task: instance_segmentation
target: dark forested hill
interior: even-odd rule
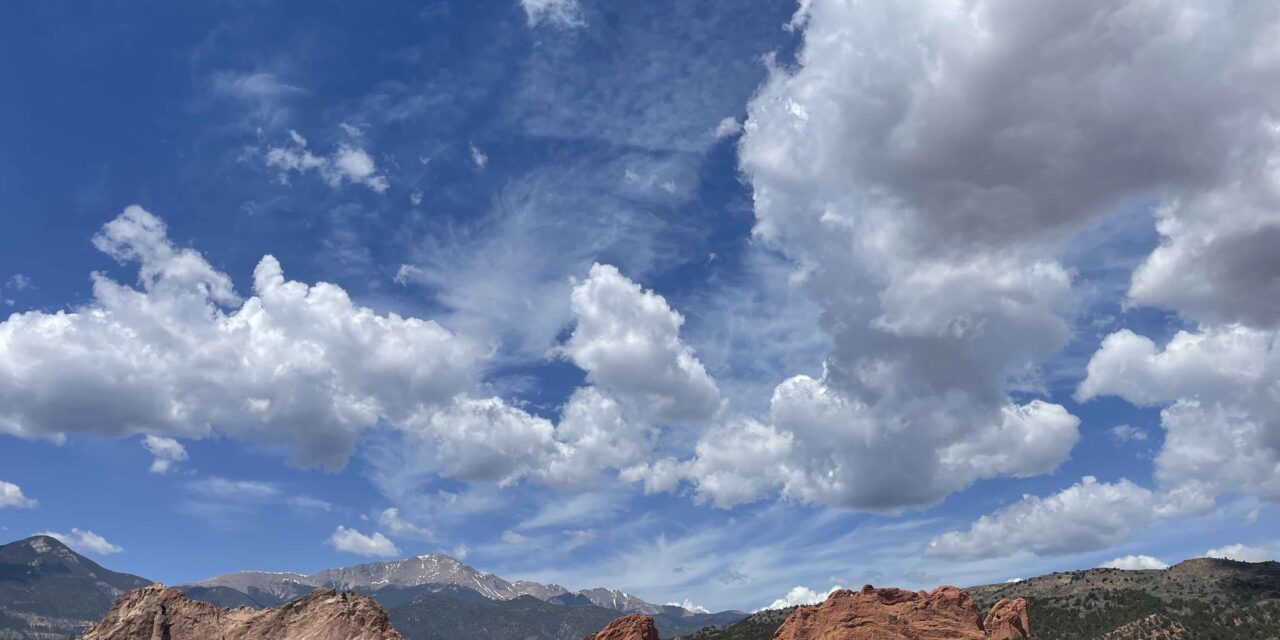
[[[82,632],[104,615],[120,595],[126,591],[148,585],[148,581],[140,577],[111,571],[76,553],[56,539],[46,536],[36,536],[0,546],[0,640],[64,640],[72,634]]]

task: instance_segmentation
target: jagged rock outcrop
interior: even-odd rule
[[[189,598],[179,591],[157,584],[124,594],[101,621],[82,636],[82,640],[203,640],[213,638],[224,640],[403,640],[391,627],[385,611],[370,598],[349,593],[339,593],[330,589],[319,589],[299,599],[270,609],[256,610],[247,608],[225,609]]]
[[[584,640],[660,640],[653,619],[648,616],[636,614],[632,614],[614,620],[597,633],[586,637]]]
[[[963,590],[950,586],[941,586],[929,592],[914,592],[893,588],[877,589],[869,585],[858,592],[843,590],[832,593],[821,605],[798,608],[782,625],[773,636],[775,640],[983,640],[987,637],[982,617],[975,601]],[[1022,617],[1018,617],[1019,605],[1002,602],[996,605],[1002,614],[992,620],[1000,626],[1001,638],[1029,638],[1025,622],[1025,603],[1021,606]],[[1016,624],[1024,625],[1020,632]]]
[[[994,605],[983,622],[983,627],[991,640],[1016,640],[1030,637],[1030,626],[1028,618],[1026,601],[1021,598],[1010,600],[1001,600]]]

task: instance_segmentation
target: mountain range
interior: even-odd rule
[[[269,608],[307,596],[320,587],[371,596],[386,612],[391,624],[408,640],[577,640],[604,627],[624,613],[649,611],[662,638],[677,636],[700,640],[770,640],[795,608],[750,614],[733,611],[711,614],[688,611],[680,607],[655,605],[611,589],[571,591],[557,585],[508,580],[470,567],[448,556],[435,555],[325,570],[314,574],[239,572],[178,586],[191,598],[224,607]],[[1163,570],[1094,569],[1050,574],[1021,581],[967,588],[967,594],[985,612],[1001,599],[1023,599],[1038,640],[1126,640],[1140,638],[1277,638],[1280,625],[1280,562],[1248,563],[1199,557]],[[63,640],[94,625],[123,593],[152,584],[142,577],[110,571],[45,535],[0,546],[0,640]]]
[[[655,605],[616,589],[597,588],[572,592],[559,585],[509,580],[472,568],[451,557],[438,554],[324,570],[310,575],[246,571],[226,574],[175,587],[192,598],[226,608],[247,607],[260,610],[296,600],[321,587],[371,596],[382,606],[407,640],[522,640],[529,638],[578,640],[626,612],[652,616],[665,638],[691,632],[707,626],[728,624],[746,617],[746,612],[697,613],[674,605]],[[123,592],[152,584],[143,577],[110,572],[51,537],[37,536],[0,546],[0,640],[63,640],[97,622]]]
[[[1052,574],[1009,583],[973,587],[966,590],[984,611],[1000,599],[1024,598],[1037,640],[1130,640],[1147,639],[1186,640],[1208,638],[1219,640],[1280,638],[1280,562],[1251,563],[1198,557],[1162,570],[1127,570],[1102,568]],[[721,627],[708,628],[689,636],[689,640],[771,640],[795,607],[756,613],[738,622]]]
[[[229,589],[242,593],[259,606],[272,606],[322,587],[372,593],[388,587],[412,588],[430,585],[439,587],[448,586],[471,590],[490,600],[509,600],[522,596],[531,596],[539,600],[565,605],[588,604],[625,613],[664,614],[670,607],[653,604],[616,589],[594,588],[572,592],[560,585],[523,581],[508,581],[493,574],[477,570],[448,555],[430,554],[389,562],[366,563],[348,567],[328,569],[310,575],[246,571],[226,574],[177,587],[191,594],[208,594],[211,589]]]
[[[81,632],[102,616],[124,592],[151,584],[145,578],[111,571],[76,553],[54,538],[46,536],[36,536],[0,547],[0,640],[64,640],[73,634]]]

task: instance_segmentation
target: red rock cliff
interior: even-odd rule
[[[222,640],[402,640],[401,636],[393,630],[383,609],[369,597],[319,589],[306,596],[277,607],[258,611],[246,608],[229,610],[189,598],[177,590],[157,584],[124,594],[101,621],[82,636],[82,640],[204,640],[214,638]]]
[[[642,615],[632,614],[614,620],[600,631],[595,634],[588,636],[583,640],[660,640],[652,618]]]
[[[928,592],[913,592],[894,588],[876,589],[868,585],[859,592],[845,590],[832,593],[822,605],[797,609],[774,634],[774,640],[983,640],[987,638],[983,620],[976,604],[968,594],[956,587],[942,586]],[[1003,601],[995,607],[1002,612],[1000,618],[1002,633],[1012,633],[1016,626],[1007,623],[1012,608]],[[996,636],[1002,638],[1027,638],[1024,614],[1022,619],[1024,634]],[[1021,610],[1025,615],[1025,602]]]

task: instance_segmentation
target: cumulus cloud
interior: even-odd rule
[[[1123,171],[1134,159],[1111,154],[1113,113],[1104,113],[1081,85],[1104,89],[1113,58],[1100,54],[1087,13],[1063,2],[980,2],[963,11],[952,3],[844,2],[813,0],[796,16],[806,35],[794,68],[775,67],[750,104],[740,146],[740,164],[753,189],[756,237],[792,261],[794,278],[822,309],[822,325],[833,343],[821,376],[795,376],[778,387],[773,396],[773,427],[794,439],[783,491],[811,501],[882,510],[932,504],[982,477],[1038,475],[1058,467],[1078,439],[1078,420],[1057,404],[1013,400],[1010,391],[1037,386],[1025,374],[1066,345],[1073,302],[1070,271],[1052,257],[1063,237],[1149,181]],[[1079,64],[1063,65],[1043,56],[1040,41],[1058,41]],[[1163,163],[1165,150],[1134,139],[1140,156]],[[1145,121],[1145,114],[1124,114],[1120,121]],[[976,464],[966,458],[992,452],[992,458]]]
[[[1134,273],[1128,303],[1170,308],[1199,327],[1175,337],[1162,352],[1150,340],[1123,330],[1104,341],[1076,395],[1083,400],[1108,394],[1163,407],[1162,424],[1168,433],[1157,461],[1158,496],[1131,483],[1090,483],[1043,500],[1033,498],[936,543],[935,554],[989,555],[988,528],[1048,554],[1116,541],[1136,521],[1206,510],[1220,491],[1243,491],[1274,499],[1280,489],[1280,436],[1275,419],[1273,334],[1280,318],[1280,263],[1271,247],[1280,227],[1277,173],[1280,130],[1274,117],[1280,50],[1271,45],[1280,22],[1280,6],[1245,2],[1062,2],[1058,0],[894,3],[815,0],[803,3],[791,27],[806,30],[794,67],[776,67],[749,105],[739,157],[753,190],[757,238],[785,254],[795,265],[796,279],[823,308],[823,323],[834,345],[821,378],[783,383],[803,392],[781,407],[802,418],[803,430],[773,422],[794,437],[793,451],[804,451],[808,429],[830,414],[860,434],[869,457],[837,450],[817,459],[828,476],[894,458],[899,433],[910,438],[915,481],[875,491],[879,505],[838,486],[812,494],[853,506],[926,505],[977,477],[948,471],[949,453],[969,442],[992,441],[1003,416],[1026,413],[1024,434],[1041,434],[1040,418],[1066,425],[1051,445],[1030,439],[1036,463],[1025,469],[992,469],[991,475],[1023,475],[1048,470],[1067,456],[1077,426],[1061,406],[1018,402],[1009,391],[1027,384],[1018,376],[1064,346],[1074,305],[1071,274],[1056,258],[1064,240],[1137,197],[1154,201],[1161,244]],[[1084,496],[1116,498],[1122,519],[1048,532],[1041,543],[1017,530],[1044,527],[1045,516]],[[797,468],[814,469],[814,460],[799,460]]]
[[[716,139],[720,139],[730,137],[739,133],[743,129],[741,124],[734,116],[727,116],[718,123],[713,133]]]
[[[32,508],[37,507],[38,501],[25,496],[20,486],[6,481],[0,481],[0,508]]]
[[[823,594],[803,586],[795,586],[786,595],[761,608],[757,611],[788,608],[799,605],[812,605],[821,603],[832,593],[843,588],[838,586],[832,588]]]
[[[518,0],[526,15],[528,25],[532,27],[544,24],[560,28],[567,28],[580,27],[585,24],[581,7],[578,0]]]
[[[370,535],[366,535],[356,530],[339,525],[327,541],[330,546],[339,551],[370,557],[394,557],[401,553],[394,543],[381,533],[375,532]]]
[[[355,304],[341,287],[326,283],[312,285],[286,280],[278,260],[266,255],[254,270],[254,296],[241,300],[228,276],[210,265],[196,250],[174,246],[161,219],[134,205],[101,229],[94,244],[113,258],[138,266],[139,287],[130,287],[94,273],[92,301],[77,309],[52,313],[33,311],[13,315],[0,324],[0,432],[25,438],[61,438],[66,434],[92,430],[112,437],[142,432],[165,437],[203,437],[214,433],[284,447],[296,464],[339,468],[345,463],[360,432],[384,420],[397,424],[450,400],[473,381],[474,349],[433,321],[376,313]]]
[[[188,454],[184,446],[175,439],[161,436],[148,435],[143,438],[142,445],[155,457],[150,468],[150,473],[165,474],[177,463],[188,459]]]
[[[991,515],[983,516],[973,523],[968,530],[948,532],[931,540],[926,550],[927,555],[956,560],[1002,557],[1024,550],[1039,554],[1059,554],[1097,549],[1120,541],[1132,531],[1151,522],[1155,512],[1152,492],[1125,479],[1112,483],[1098,482],[1095,477],[1087,476],[1080,482],[1048,498],[1026,495],[1019,501]]]
[[[69,533],[61,533],[49,531],[41,532],[37,534],[52,537],[81,553],[91,553],[102,556],[116,554],[123,552],[123,548],[111,543],[103,537],[89,530],[83,530],[74,527]]]
[[[334,152],[327,156],[319,156],[312,153],[308,148],[306,139],[295,131],[290,130],[290,144],[271,147],[265,152],[264,159],[267,165],[278,170],[280,183],[288,183],[289,172],[305,173],[316,170],[330,187],[337,188],[346,183],[361,184],[378,193],[386,191],[389,186],[387,178],[378,172],[374,159],[364,149],[345,143],[340,144]]]
[[[663,297],[638,285],[625,277],[612,265],[594,264],[586,279],[576,285],[571,293],[571,304],[577,323],[561,351],[587,373],[587,380],[621,400],[641,408],[653,420],[684,420],[710,418],[720,407],[719,389],[690,347],[681,340],[679,334],[685,318],[669,306]]]
[[[1263,562],[1273,560],[1274,554],[1262,548],[1248,546],[1241,544],[1233,544],[1222,547],[1211,549],[1205,552],[1204,557],[1226,559],[1247,562]]]
[[[1101,565],[1104,568],[1111,568],[1127,570],[1160,570],[1168,568],[1168,564],[1154,557],[1146,555],[1128,555],[1115,558]]]
[[[707,608],[698,605],[691,600],[687,598],[682,602],[668,602],[666,605],[680,607],[688,611],[696,613],[711,613]]]
[[[1272,501],[1280,500],[1280,421],[1275,420],[1275,388],[1280,379],[1280,352],[1275,331],[1232,325],[1202,326],[1198,331],[1180,331],[1161,348],[1150,339],[1125,329],[1107,336],[1087,365],[1087,376],[1076,393],[1083,400],[1114,394],[1134,404],[1163,406],[1160,423],[1166,432],[1163,446],[1156,457],[1156,479],[1163,487],[1193,495],[1207,510],[1220,492],[1245,491]]]

